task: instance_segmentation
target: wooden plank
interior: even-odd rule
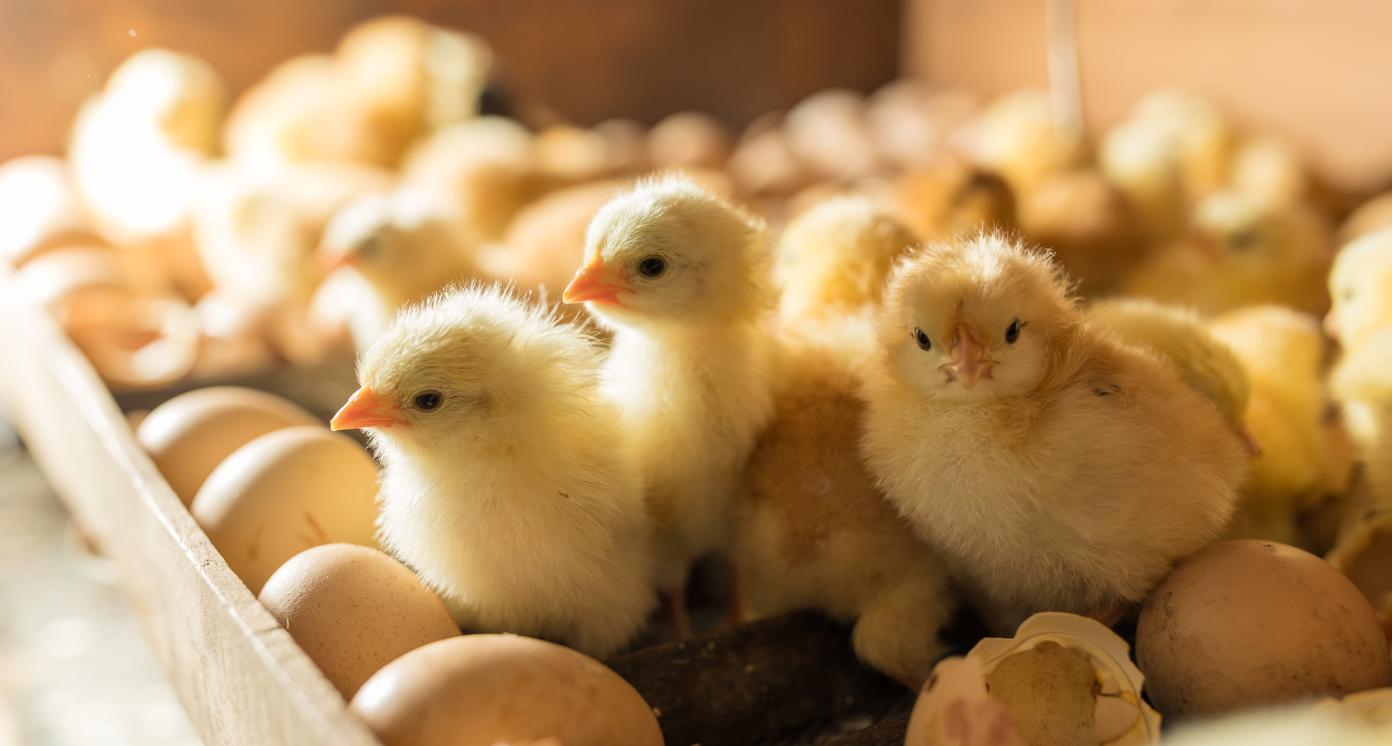
[[[123,591],[196,728],[208,744],[272,744],[368,746],[378,743],[347,711],[342,698],[227,566],[134,440],[119,409],[90,366],[45,313],[20,306],[15,293],[5,291],[0,277],[4,324],[0,324],[0,349],[5,350],[5,362],[0,365],[0,393],[27,445],[76,519],[120,566]]]
[[[1209,96],[1243,126],[1282,136],[1303,149],[1326,176],[1347,190],[1362,191],[1392,185],[1392,87],[1385,82],[1385,71],[1392,67],[1392,44],[1387,44],[1387,30],[1392,27],[1392,2],[1372,0],[1077,0],[1082,87],[1090,125],[1104,126],[1120,119],[1135,100],[1158,87],[1179,85]],[[903,53],[905,71],[988,96],[1023,85],[1045,85],[1045,0],[908,0]]]

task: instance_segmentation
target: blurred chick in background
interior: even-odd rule
[[[959,159],[944,159],[939,163],[906,173],[890,183],[887,197],[910,227],[923,238],[933,240],[950,240],[983,231],[1016,229],[1017,209],[1014,193],[1004,179],[992,172],[969,165]]]
[[[911,530],[880,493],[855,447],[848,447],[861,432],[865,406],[859,395],[860,377],[843,349],[805,340],[785,344],[772,421],[760,436],[747,465],[737,515],[736,561],[740,588],[754,617],[766,616],[803,608],[816,608],[837,619],[854,623],[851,642],[860,660],[913,689],[918,689],[946,650],[938,635],[956,608],[945,565]]]
[[[771,415],[769,334],[766,321],[774,299],[768,280],[768,258],[762,224],[683,178],[670,177],[646,182],[608,202],[591,222],[585,244],[584,264],[563,294],[567,303],[584,303],[599,323],[615,332],[606,366],[606,394],[619,404],[624,440],[606,442],[613,449],[631,448],[640,468],[649,508],[656,523],[660,587],[667,593],[679,635],[684,633],[684,588],[690,564],[705,553],[725,551],[731,538],[733,501],[739,476],[756,437]]]
[[[1296,545],[1310,544],[1301,531],[1304,516],[1333,496],[1344,494],[1349,486],[1353,460],[1352,448],[1324,384],[1328,348],[1314,317],[1278,306],[1257,306],[1225,314],[1211,321],[1211,332],[1237,355],[1251,384],[1251,395],[1243,420],[1260,449],[1242,490],[1242,501],[1228,533],[1232,538],[1261,538]]]
[[[1198,314],[1187,308],[1166,305],[1145,299],[1125,298],[1092,302],[1085,311],[1090,323],[1115,335],[1125,343],[1148,349],[1172,363],[1182,379],[1209,400],[1229,425],[1244,441],[1253,456],[1259,449],[1245,429],[1244,416],[1249,402],[1251,385],[1241,361],[1229,346],[1218,339],[1206,326]]]
[[[882,294],[885,280],[893,263],[917,241],[917,237],[887,209],[864,197],[839,197],[824,202],[798,216],[786,225],[777,244],[774,278],[780,290],[779,317],[784,326],[795,330],[800,323],[824,321],[861,315],[877,304]]]
[[[1246,454],[1238,437],[1212,404],[1183,381],[1170,364],[1086,325],[1060,269],[1045,256],[995,234],[962,242],[931,245],[902,262],[890,280],[878,329],[883,358],[866,387],[870,407],[862,449],[881,487],[920,536],[942,552],[969,597],[975,597],[992,629],[1010,630],[1034,611],[1055,610],[1091,614],[1110,622],[1141,599],[1174,562],[1217,538],[1231,515],[1246,468]]]
[[[1195,207],[1186,239],[1156,249],[1150,260],[1137,269],[1124,285],[1128,293],[1193,307],[1208,316],[1251,305],[1268,304],[1284,305],[1320,315],[1328,308],[1329,298],[1324,282],[1332,259],[1329,228],[1321,216],[1304,204],[1274,205],[1248,195],[1227,191],[1213,193]]]
[[[349,321],[356,347],[363,351],[403,306],[420,301],[448,285],[479,276],[476,255],[479,242],[460,227],[456,214],[432,195],[409,189],[400,189],[388,195],[369,195],[354,201],[338,212],[325,230],[319,252],[329,270],[349,269],[365,281],[366,291],[353,308]]]
[[[1100,173],[1086,168],[1048,175],[1022,202],[1019,208],[1020,231],[1031,240],[1054,251],[1055,257],[1079,283],[1078,291],[1085,296],[1094,296],[1114,291],[1128,274],[1144,261],[1150,247],[1143,220],[1124,193],[1111,185]]]
[[[333,429],[364,429],[383,464],[378,529],[384,547],[413,568],[443,597],[458,624],[470,631],[511,632],[560,641],[598,658],[616,652],[640,631],[654,603],[650,528],[637,475],[614,444],[622,438],[616,413],[601,394],[601,352],[585,334],[497,288],[471,287],[445,294],[403,312],[361,359],[358,390],[332,420]]]
[[[1081,165],[1087,159],[1087,145],[1080,132],[1066,131],[1057,126],[1048,93],[1041,89],[1028,88],[1002,95],[985,107],[975,121],[967,125],[963,135],[966,151],[976,163],[1003,176],[1017,196],[1027,195],[1049,176]]]
[[[1345,219],[1339,230],[1339,244],[1345,245],[1369,233],[1392,227],[1392,191],[1375,196],[1361,205]]]
[[[1361,347],[1366,337],[1381,327],[1392,325],[1392,228],[1367,234],[1351,242],[1338,252],[1328,278],[1331,306],[1324,319],[1324,330],[1345,349]]]

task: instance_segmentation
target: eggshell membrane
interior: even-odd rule
[[[236,450],[210,474],[190,505],[191,513],[229,565],[254,593],[259,593],[265,582],[280,565],[299,552],[310,547],[338,542],[375,547],[377,468],[370,456],[351,439],[332,433],[319,425],[282,429],[262,435]]]
[[[312,426],[320,424],[314,416],[285,399],[253,389],[237,387],[209,387],[179,395],[156,408],[141,422],[136,439],[151,457],[159,471],[184,503],[189,505],[204,482],[218,465],[240,447],[260,436],[275,430],[295,426]]]
[[[992,700],[988,696],[984,675],[978,662],[964,658],[954,657],[945,659],[938,664],[918,697],[907,727],[905,746],[946,746],[950,744],[980,744],[984,746],[1023,746],[1023,742],[1012,726],[1009,709],[1003,704]]]
[[[197,359],[200,342],[200,332],[197,317],[184,301],[173,298],[131,298],[113,309],[112,327],[102,329],[68,328],[69,334],[80,349],[85,353],[104,381],[114,390],[133,390],[162,388],[184,378],[192,371]]]
[[[1273,542],[1241,540],[1216,543],[1185,560],[1156,590],[1140,612],[1135,651],[1153,703],[1167,715],[1207,715],[1325,695],[1339,695],[1385,686],[1389,680],[1388,643],[1370,605],[1355,586],[1324,560],[1298,549]]]
[[[301,551],[275,571],[262,589],[258,599],[285,628],[345,698],[349,698],[379,669],[399,656],[424,645],[460,634],[442,601],[404,565],[380,551],[352,544],[328,544]]]
[[[568,648],[534,639],[510,635],[477,634],[447,639],[413,650],[384,667],[361,688],[349,707],[388,746],[489,746],[554,738],[568,746],[659,745],[664,743],[657,721],[648,704],[627,682],[599,662]]]

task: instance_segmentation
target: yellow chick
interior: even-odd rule
[[[1129,119],[1154,127],[1169,140],[1166,157],[1173,158],[1181,173],[1186,196],[1191,202],[1220,188],[1226,183],[1237,138],[1229,121],[1213,104],[1194,92],[1177,89],[1153,91],[1137,102],[1130,112]]]
[[[839,197],[824,202],[798,216],[785,226],[777,246],[774,277],[780,291],[779,316],[784,324],[794,326],[802,320],[844,317],[860,313],[879,301],[887,274],[895,261],[918,240],[914,233],[897,219],[892,211],[864,197]]]
[[[930,166],[941,158],[953,133],[980,108],[973,98],[963,93],[939,89],[924,81],[906,78],[893,81],[882,87],[871,96],[867,110],[869,125],[884,159],[900,169],[910,170]]]
[[[1145,259],[1150,247],[1143,220],[1124,193],[1111,185],[1096,171],[1081,169],[1050,175],[1023,199],[1019,208],[1019,222],[1022,233],[1031,240],[1054,251],[1056,258],[1079,283],[1079,291],[1086,296],[1094,296],[1114,290],[1128,274]]]
[[[1294,544],[1306,543],[1301,534],[1302,516],[1332,495],[1342,494],[1348,487],[1353,459],[1339,419],[1330,417],[1330,398],[1324,383],[1326,344],[1314,317],[1277,306],[1258,306],[1224,314],[1211,322],[1210,331],[1237,355],[1251,384],[1251,397],[1242,419],[1259,449],[1242,490],[1242,501],[1229,532],[1232,538],[1260,538]]]
[[[625,443],[634,451],[656,524],[660,588],[667,593],[675,620],[684,619],[683,590],[691,562],[706,553],[726,551],[731,538],[733,498],[738,478],[756,438],[771,414],[769,334],[766,317],[773,302],[763,224],[683,178],[671,177],[644,182],[606,204],[591,222],[585,242],[584,263],[562,296],[567,303],[583,303],[598,322],[615,333],[606,366],[607,394],[619,403]]]
[[[458,623],[469,631],[509,632],[557,640],[598,658],[617,652],[641,630],[653,605],[651,534],[638,478],[615,444],[621,437],[618,414],[601,394],[601,351],[584,333],[497,289],[475,286],[441,295],[402,314],[360,360],[359,389],[331,421],[334,429],[364,429],[382,464],[379,533],[383,546],[411,567],[443,598]]]
[[[1331,387],[1341,404],[1351,434],[1358,447],[1358,457],[1363,466],[1362,485],[1352,504],[1358,508],[1372,507],[1385,510],[1392,509],[1392,326],[1386,326],[1366,335],[1357,346],[1346,348],[1331,377]]]
[[[1196,313],[1189,309],[1165,305],[1139,298],[1105,300],[1091,303],[1085,311],[1089,322],[1113,334],[1126,343],[1146,348],[1173,363],[1181,378],[1209,400],[1232,429],[1249,444],[1249,450],[1256,451],[1243,423],[1251,392],[1251,386],[1242,363],[1230,347],[1215,336]]]
[[[447,286],[474,278],[480,274],[476,260],[477,240],[460,229],[455,214],[432,197],[413,190],[399,190],[389,195],[370,195],[353,201],[337,213],[324,231],[319,252],[328,270],[349,269],[365,280],[371,291],[350,320],[355,346],[364,350],[398,310],[409,304],[419,302]]]
[[[1286,305],[1311,313],[1324,313],[1330,301],[1324,281],[1332,259],[1329,230],[1323,219],[1305,204],[1273,205],[1249,195],[1226,191],[1212,194],[1196,206],[1187,240],[1161,247],[1124,284],[1129,293],[1191,306],[1207,315],[1251,305],[1268,304]]]
[[[848,182],[874,174],[884,168],[867,121],[865,100],[858,92],[835,88],[821,91],[810,96],[788,110],[783,120],[783,129],[791,152],[817,176],[840,182]]]
[[[1275,204],[1285,204],[1302,202],[1313,203],[1324,200],[1326,196],[1298,152],[1290,145],[1274,137],[1256,137],[1244,141],[1234,153],[1229,179],[1230,187],[1239,192],[1246,193]]]
[[[1017,228],[1017,207],[1015,195],[1004,179],[992,172],[971,166],[957,159],[944,159],[935,164],[903,174],[890,184],[888,198],[895,205],[904,221],[920,236],[933,240],[948,240],[984,231],[998,230],[1009,231]]]
[[[1328,278],[1331,307],[1324,319],[1324,331],[1346,348],[1360,348],[1369,334],[1384,326],[1392,325],[1392,227],[1362,235],[1338,252]]]
[[[966,150],[976,163],[1003,176],[1015,193],[1021,195],[1029,193],[1049,175],[1065,171],[1082,164],[1086,158],[1087,148],[1081,133],[1066,131],[1056,125],[1049,96],[1044,90],[1031,88],[1016,91],[997,98],[982,111],[977,120],[966,129]]]
[[[1392,191],[1377,196],[1360,205],[1341,225],[1339,231],[1339,244],[1345,245],[1366,234],[1392,227]]]
[[[1184,171],[1178,151],[1178,139],[1165,127],[1142,121],[1127,120],[1110,129],[1102,139],[1098,153],[1098,165],[1108,182],[1124,192],[1144,220],[1149,238],[1155,242],[1170,241],[1182,234],[1185,227],[1188,205]]]
[[[686,111],[669,115],[657,123],[648,134],[646,142],[647,160],[656,169],[691,168],[720,169],[729,159],[732,149],[732,137],[724,126],[712,116],[700,112]]]
[[[766,616],[803,608],[816,608],[837,619],[854,623],[851,642],[860,660],[916,690],[946,651],[938,636],[955,607],[945,566],[885,501],[856,450],[846,446],[861,430],[865,407],[857,392],[861,382],[842,348],[803,341],[786,345],[772,422],[759,438],[745,470],[738,512],[735,558],[739,573],[738,586],[754,616]]]
[[[1242,444],[1212,404],[1182,380],[1171,365],[1086,324],[1061,269],[1042,254],[999,235],[983,235],[960,243],[934,244],[906,258],[891,277],[877,327],[882,356],[867,385],[869,407],[862,451],[885,494],[923,539],[940,551],[994,628],[1008,631],[1034,611],[1053,610],[1086,613],[1114,622],[1127,605],[1141,601],[1174,562],[1217,538],[1231,515],[1247,465]]]

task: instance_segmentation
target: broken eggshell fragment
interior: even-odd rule
[[[925,690],[925,697],[944,685],[942,675],[949,675],[954,691],[970,692],[968,676],[975,666],[991,699],[1007,708],[1011,729],[1026,742],[1053,739],[1081,728],[1092,728],[1097,743],[1112,746],[1136,746],[1159,743],[1161,716],[1140,699],[1144,677],[1129,658],[1127,644],[1107,627],[1089,618],[1066,613],[1046,612],[1029,617],[1018,629],[1014,638],[984,638],[965,657],[965,664],[939,665]],[[908,741],[913,744],[955,743],[951,740]],[[1012,740],[988,740],[984,743],[1010,744]],[[990,716],[990,708],[975,708],[984,716]],[[915,720],[922,715],[916,707]]]

